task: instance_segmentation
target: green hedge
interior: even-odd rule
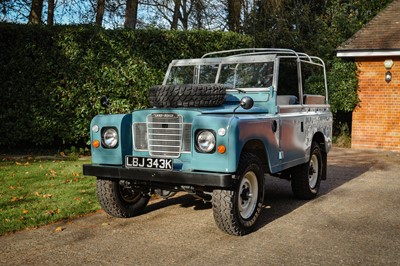
[[[97,114],[106,112],[99,105],[99,99],[103,94],[111,98],[111,107],[107,112],[122,113],[147,106],[147,89],[152,85],[161,83],[168,64],[172,59],[181,58],[198,57],[207,52],[226,49],[249,47],[253,44],[250,37],[227,32],[191,31],[131,30],[107,30],[90,26],[58,26],[54,27],[0,24],[0,130],[1,134],[0,146],[11,147],[20,145],[53,146],[83,144],[89,140],[89,126],[91,118]]]

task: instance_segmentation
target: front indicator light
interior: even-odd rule
[[[220,145],[220,147],[219,145],[217,149],[220,154],[224,154],[226,151],[226,147],[224,145]]]
[[[100,141],[99,140],[95,140],[92,142],[92,146],[95,148],[99,148],[100,146]]]

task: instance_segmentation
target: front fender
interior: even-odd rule
[[[109,127],[115,127],[118,131],[118,144],[115,148],[111,149],[104,148],[101,144],[98,148],[91,146],[92,158],[92,163],[95,164],[122,165],[125,157],[125,155],[132,154],[132,132],[131,128],[132,124],[132,114],[114,114],[112,115],[98,115],[93,118],[91,122],[91,144],[95,140],[99,140],[101,143],[101,136],[102,128]],[[98,129],[97,133],[94,130],[93,130],[97,125]]]

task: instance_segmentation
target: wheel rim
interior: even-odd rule
[[[141,197],[141,192],[134,190],[128,187],[126,187],[120,184],[119,186],[119,190],[121,197],[125,202],[130,203],[136,203]]]
[[[239,191],[238,203],[239,209],[240,214],[243,219],[248,219],[252,216],[257,205],[258,193],[258,183],[256,174],[253,172],[247,172],[243,178],[240,184]]]
[[[310,160],[309,169],[309,185],[313,190],[317,184],[319,172],[319,163],[317,155],[313,154]]]

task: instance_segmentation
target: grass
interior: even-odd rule
[[[40,226],[64,219],[75,217],[87,213],[96,211],[100,208],[95,195],[95,177],[82,176],[82,165],[90,162],[77,160],[72,161],[59,159],[55,160],[39,160],[32,158],[22,160],[4,159],[0,162],[0,235],[11,232],[27,228]]]

